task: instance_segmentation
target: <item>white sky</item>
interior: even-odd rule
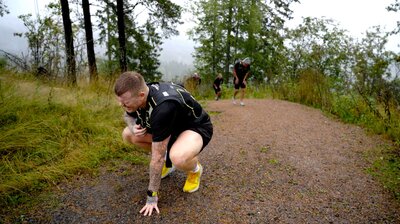
[[[396,25],[396,21],[400,21],[400,13],[388,12],[385,8],[396,0],[300,0],[301,4],[295,4],[290,7],[294,12],[294,20],[288,22],[289,27],[293,27],[302,21],[301,17],[314,17],[332,19],[339,23],[340,28],[348,30],[349,34],[357,38],[363,37],[365,31],[373,26],[380,25],[387,31],[392,31]],[[19,53],[26,49],[26,41],[13,36],[13,32],[24,32],[24,27],[20,19],[17,18],[18,15],[30,13],[34,15],[37,13],[36,6],[36,1],[39,9],[43,9],[50,0],[4,0],[11,14],[0,17],[0,49],[15,53]],[[182,36],[172,38],[166,42],[169,44],[177,44],[176,47],[167,48],[173,51],[174,48],[179,52],[174,55],[180,55],[181,58],[191,58],[192,49],[183,50],[182,48],[190,48],[192,43],[185,35],[185,33],[191,25],[184,18],[185,24],[178,28]],[[400,39],[398,36],[391,38],[387,48],[398,53],[399,49]],[[171,0],[178,4],[183,5],[184,0]]]
[[[350,35],[356,38],[362,38],[364,35],[366,30],[374,26],[381,25],[384,31],[391,31],[395,29],[396,25],[396,21],[400,21],[400,12],[396,13],[387,11],[385,8],[395,2],[395,0],[300,0],[301,4],[294,4],[291,8],[294,12],[293,16],[296,18],[288,23],[289,27],[294,27],[302,21],[301,17],[307,17],[307,16],[320,18],[324,17],[328,19],[332,19],[339,23],[339,27],[343,29],[348,30]],[[399,50],[400,38],[394,36],[390,38],[390,42],[387,47],[388,49],[393,50],[398,53]]]

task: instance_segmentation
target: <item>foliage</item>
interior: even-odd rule
[[[320,73],[316,70],[311,69],[307,69],[300,72],[299,83],[298,82],[299,87],[298,91],[299,101],[304,104],[309,105],[320,108],[330,108],[331,99],[329,78]]]
[[[1,79],[0,93],[0,199],[1,212],[11,206],[23,203],[28,200],[38,192],[65,179],[82,172],[93,173],[102,162],[116,157],[120,158],[131,157],[130,161],[141,162],[146,162],[136,155],[136,160],[131,156],[131,149],[127,149],[120,139],[120,131],[123,127],[120,108],[115,104],[110,92],[98,86],[94,91],[89,89],[84,90],[53,87],[47,87],[40,84],[36,85],[20,80],[18,85],[12,84],[13,80]]]
[[[4,57],[0,57],[0,74],[4,72],[7,68],[8,64],[7,59]]]
[[[400,137],[400,118],[398,94],[398,73],[393,72],[393,68],[398,68],[398,56],[391,52],[384,49],[387,42],[388,33],[383,33],[378,26],[367,32],[365,37],[358,43],[347,36],[345,31],[338,30],[332,21],[309,18],[305,18],[304,23],[288,33],[287,52],[288,57],[282,76],[276,76],[270,82],[274,97],[301,103],[320,108],[333,114],[345,121],[359,125],[374,133],[383,135],[395,142],[399,142]],[[398,180],[400,175],[398,168],[399,149],[398,147],[389,152],[385,152],[383,158],[391,158],[373,162],[373,168],[374,172],[384,185],[398,197],[399,182],[392,179]]]
[[[394,0],[394,3],[393,3],[386,8],[388,11],[399,12],[400,10],[400,1],[398,0]],[[391,32],[394,34],[399,34],[400,32],[400,21],[397,21],[397,28]]]
[[[392,74],[388,68],[394,57],[393,53],[384,50],[384,46],[387,42],[387,34],[382,35],[378,26],[374,31],[369,31],[359,46],[355,48],[354,53],[356,63],[353,67],[356,81],[354,86],[357,91],[371,111],[378,119],[382,120],[386,123],[385,126],[389,126],[393,109],[399,105],[399,102],[395,100],[396,93],[396,89],[393,84],[393,82],[388,80],[393,79]],[[382,105],[384,109],[384,113],[381,113],[381,109],[375,105]]]
[[[341,91],[347,88],[347,83],[350,82],[351,78],[348,72],[350,69],[350,58],[349,49],[351,49],[352,43],[352,39],[346,35],[344,30],[339,30],[332,20],[328,20],[312,18],[307,17],[303,19],[303,23],[298,27],[290,31],[286,37],[289,41],[287,43],[288,47],[287,51],[288,63],[284,71],[293,79],[298,80],[301,72],[306,69],[313,69],[318,73],[330,78],[335,91]]]
[[[383,187],[393,192],[395,197],[400,200],[400,179],[399,175],[400,165],[400,156],[397,152],[392,149],[387,148],[383,150],[378,152],[377,151],[375,156],[379,158],[372,160],[372,166],[368,170],[369,174],[370,173],[378,179],[383,183]],[[396,145],[399,147],[399,144]]]
[[[30,71],[38,76],[46,75],[49,76],[58,76],[63,65],[63,56],[61,52],[63,48],[62,45],[62,28],[61,21],[51,16],[46,16],[43,18],[37,17],[33,19],[31,14],[27,14],[18,16],[23,22],[27,30],[25,33],[16,33],[14,34],[21,37],[23,36],[27,38],[29,50],[30,50],[31,58],[29,65]],[[39,70],[40,67],[47,71],[44,73],[40,73]],[[52,4],[48,7],[51,8]]]
[[[162,74],[157,70],[159,66],[158,60],[162,38],[167,38],[178,33],[176,26],[182,22],[179,21],[181,14],[181,7],[169,1],[155,1],[143,0],[135,3],[124,1],[125,34],[127,43],[127,61],[128,69],[140,71],[148,80],[159,80]],[[64,32],[62,29],[61,10],[60,1],[55,1],[46,6],[47,11],[45,16],[33,18],[31,14],[19,16],[28,30],[24,33],[19,33],[15,35],[27,37],[28,41],[30,53],[30,60],[29,67],[20,67],[25,72],[29,72],[37,74],[39,76],[47,76],[47,78],[66,77],[64,73],[66,64],[64,47],[62,36]],[[97,22],[100,34],[99,40],[95,40],[95,45],[98,46],[105,43],[107,49],[106,54],[107,66],[107,70],[109,76],[116,73],[113,65],[119,61],[119,49],[117,26],[117,17],[116,4],[112,1],[97,1],[94,14],[98,17],[93,20]],[[70,14],[72,21],[72,26],[76,64],[77,74],[83,74],[85,77],[87,62],[86,53],[85,48],[86,44],[83,26],[84,20],[82,16],[81,7],[73,7],[81,5],[81,1],[74,0],[69,2],[71,6]],[[138,20],[139,15],[141,19]]]
[[[7,7],[3,1],[4,0],[0,0],[0,17],[4,16],[4,14],[8,14],[9,12],[7,9]]]
[[[197,2],[197,7],[198,11],[196,12],[198,15],[199,25],[191,31],[191,35],[195,41],[199,42],[201,44],[195,48],[195,52],[194,56],[196,59],[195,66],[204,79],[210,80],[214,77],[217,72],[220,72],[224,64],[222,60],[224,51],[222,51],[223,47],[222,39],[222,29],[221,25],[223,17],[219,14],[222,10],[220,5],[220,1],[216,0],[210,1],[201,1]],[[199,10],[205,10],[202,12]]]
[[[273,76],[275,72],[281,71],[280,66],[280,58],[282,60],[283,38],[280,32],[283,28],[284,20],[290,18],[291,12],[289,5],[297,0],[280,1],[238,0],[222,1],[218,0],[208,1],[201,0],[193,2],[190,9],[194,16],[196,25],[189,33],[190,37],[201,45],[195,48],[196,68],[200,73],[205,74],[207,80],[219,73],[223,71],[225,80],[229,76],[230,68],[238,58],[252,57],[252,76],[254,80],[261,81],[267,76]]]
[[[181,7],[169,1],[149,1],[139,1],[134,4],[127,1],[124,2],[125,20],[126,45],[127,53],[127,60],[128,70],[135,70],[141,72],[147,80],[152,81],[160,80],[161,76],[157,69],[159,65],[158,59],[160,48],[162,38],[177,34],[176,25],[180,23],[179,21],[181,14]],[[117,17],[116,4],[110,1],[104,1],[100,6],[102,8],[95,13],[99,17],[100,43],[105,43],[107,48],[107,59],[111,62],[110,65],[117,61],[120,55],[117,32]],[[139,16],[145,20],[143,23],[138,20]]]

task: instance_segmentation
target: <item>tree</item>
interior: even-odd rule
[[[195,64],[196,68],[202,75],[206,79],[211,79],[215,77],[216,73],[221,71],[224,66],[223,62],[224,50],[222,31],[222,17],[219,12],[222,12],[220,0],[212,0],[210,1],[202,0],[198,2],[194,11],[197,16],[198,25],[191,30],[190,35],[193,40],[201,44],[195,48]]]
[[[71,20],[69,14],[70,12],[69,7],[68,0],[60,0],[61,4],[61,8],[63,21],[64,28],[65,44],[66,55],[67,61],[66,59],[67,73],[67,80],[68,84],[72,85],[76,85],[77,80],[76,75],[76,66],[74,50],[73,36],[72,25]]]
[[[396,77],[392,77],[392,74],[389,69],[389,65],[393,61],[394,53],[385,50],[385,46],[388,40],[388,33],[382,34],[379,25],[371,31],[367,31],[366,36],[354,49],[355,63],[353,67],[353,71],[355,75],[355,83],[354,87],[376,117],[385,121],[386,129],[390,125],[391,113],[391,105],[396,98],[396,91],[398,90],[396,84]],[[379,104],[383,105],[386,116],[382,115],[379,106]]]
[[[128,1],[123,1],[124,19],[124,28],[127,69],[132,70],[136,70],[140,72],[145,76],[146,80],[155,81],[160,79],[161,73],[157,70],[159,66],[158,58],[162,39],[177,34],[176,25],[180,23],[179,21],[181,14],[181,7],[167,0],[144,0],[138,1],[134,4]],[[122,20],[118,18],[117,7],[114,1],[104,0],[102,7],[97,13],[99,17],[100,42],[106,44],[107,48],[107,54],[109,57],[110,67],[117,65],[121,57],[119,38],[121,37],[120,32],[117,26],[118,22]],[[141,19],[138,19],[139,15]]]
[[[224,24],[228,25],[222,29],[226,29],[226,33],[225,50],[226,48],[225,55],[225,70],[224,68],[225,77],[227,78],[229,74],[230,70],[230,64],[232,64],[232,55],[231,50],[233,42],[233,35],[232,37],[233,27],[231,26],[233,19],[234,8],[233,10],[234,2],[234,0],[230,0],[228,1],[224,1],[224,4],[229,4],[226,6],[224,6],[224,8],[228,8],[227,13],[226,15],[225,13],[223,24]]]
[[[94,48],[94,43],[91,18],[89,0],[82,0],[82,6],[84,17],[85,30],[86,38],[87,53],[89,70],[90,76],[90,82],[96,81],[98,79],[95,53]]]
[[[283,49],[283,38],[281,32],[285,20],[289,19],[292,12],[288,6],[293,2],[299,2],[296,0],[273,0],[269,1],[253,0],[232,0],[226,1],[218,0],[210,1],[200,0],[194,2],[191,9],[196,20],[196,25],[189,33],[191,38],[196,42],[200,42],[200,47],[196,48],[195,57],[196,68],[207,73],[213,73],[217,70],[224,70],[226,75],[228,75],[230,65],[232,65],[236,59],[247,57],[252,57],[252,78],[256,80],[263,80],[266,72],[266,65],[268,61],[271,66],[279,66],[279,60],[273,61],[273,56],[277,56],[280,49]],[[276,47],[275,51],[265,50],[269,48]],[[280,69],[273,69],[270,71],[277,71]]]
[[[125,28],[125,19],[124,4],[124,0],[117,0],[117,4],[118,30],[119,51],[120,71],[123,72],[127,71],[126,49],[126,45]]]
[[[342,85],[353,78],[349,76],[350,66],[347,61],[350,61],[350,52],[352,39],[347,35],[345,30],[339,30],[333,20],[325,19],[320,19],[307,17],[303,19],[303,23],[294,29],[289,31],[286,38],[288,39],[287,46],[288,50],[287,55],[289,62],[286,68],[286,72],[290,78],[297,80],[302,70],[312,69],[325,76],[331,78],[337,90]]]
[[[356,81],[356,86],[360,93],[367,96],[371,96],[378,97],[380,90],[382,81],[387,75],[390,79],[390,74],[388,71],[388,67],[390,63],[392,57],[392,53],[385,50],[385,46],[388,40],[388,34],[382,34],[379,26],[373,28],[376,30],[367,31],[366,36],[362,40],[354,49],[355,63],[353,67],[353,71],[355,75]]]
[[[46,78],[58,77],[62,66],[66,63],[61,61],[63,56],[62,51],[63,47],[61,46],[63,35],[62,25],[61,14],[61,8],[59,3],[51,3],[45,7],[51,12],[47,16],[44,12],[42,17],[34,17],[30,14],[25,15],[21,15],[17,18],[21,19],[27,31],[23,33],[14,33],[14,35],[20,37],[24,36],[28,42],[28,49],[29,55],[26,65],[20,66],[23,70],[27,70],[37,75],[46,75]],[[39,71],[47,71],[44,73]]]
[[[4,14],[8,14],[10,12],[7,10],[7,6],[4,4],[3,0],[0,0],[0,17],[4,16]]]
[[[394,0],[394,3],[393,3],[386,8],[388,11],[399,12],[400,10],[400,1],[398,0]],[[400,21],[397,21],[397,28],[392,32],[395,34],[396,34],[400,33]]]

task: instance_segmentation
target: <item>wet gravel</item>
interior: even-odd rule
[[[159,205],[161,213],[148,217],[140,216],[139,211],[145,203],[145,193],[148,182],[148,166],[121,163],[117,170],[111,171],[103,167],[97,177],[80,177],[58,186],[57,197],[59,202],[57,206],[40,206],[24,216],[25,223],[221,223],[400,223],[400,204],[376,180],[364,170],[369,166],[364,153],[389,144],[378,136],[367,135],[361,128],[339,122],[325,116],[318,110],[288,102],[276,100],[246,100],[246,106],[233,105],[229,100],[208,102],[206,109],[211,112],[214,125],[214,136],[208,147],[201,153],[200,158],[204,168],[201,186],[198,192],[190,194],[182,192],[186,174],[178,171],[162,181]]]

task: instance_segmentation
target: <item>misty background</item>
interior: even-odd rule
[[[28,43],[26,37],[18,37],[13,34],[16,33],[21,33],[27,30],[22,21],[17,17],[24,14],[31,14],[34,16],[39,16],[44,13],[43,11],[46,5],[52,1],[48,0],[4,0],[9,13],[0,18],[0,50],[22,57],[28,55]],[[164,39],[159,56],[160,63],[159,71],[163,74],[163,79],[168,81],[176,79],[183,76],[188,75],[194,72],[193,59],[192,54],[194,51],[194,42],[187,37],[186,33],[191,26],[189,23],[189,15],[183,13],[182,20],[183,24],[178,27],[179,36],[174,36],[168,39]],[[96,45],[95,49],[97,57],[104,57],[105,47],[97,44]],[[175,2],[182,6],[185,1],[177,0]],[[96,31],[94,31],[94,35],[96,36]]]
[[[319,18],[331,18],[336,21],[355,38],[362,38],[366,30],[372,26],[381,25],[388,30],[393,30],[396,25],[397,19],[395,13],[388,13],[386,8],[393,0],[354,0],[350,1],[346,0],[303,0],[298,4],[293,4],[292,10],[294,11],[293,18],[286,24],[290,28],[294,28],[299,25],[303,17],[309,16]],[[164,42],[161,46],[159,71],[163,74],[163,80],[173,80],[183,76],[191,74],[196,71],[193,64],[194,60],[193,56],[195,43],[187,37],[187,32],[196,24],[192,21],[192,17],[187,11],[182,14],[182,24],[176,27],[180,34],[164,40]],[[43,10],[50,0],[5,0],[9,13],[0,18],[0,50],[8,52],[20,56],[27,55],[28,45],[26,38],[14,36],[14,33],[21,33],[27,30],[18,16],[24,14],[31,14],[34,16],[39,16],[44,13]],[[389,40],[387,47],[395,52],[399,51],[398,41],[394,35]],[[98,57],[104,56],[104,46],[95,45]],[[183,7],[188,3],[184,0],[173,0],[171,1]]]

